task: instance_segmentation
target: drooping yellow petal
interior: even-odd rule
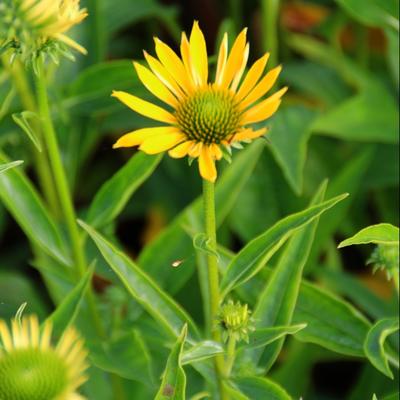
[[[145,51],[144,52],[145,58],[154,74],[158,77],[169,90],[180,100],[184,95],[181,89],[172,76],[161,63],[160,61],[150,55]]]
[[[189,42],[190,46],[190,50],[191,64],[193,71],[193,76],[198,86],[207,84],[208,74],[208,64],[206,44],[203,34],[199,27],[198,21],[195,21],[193,25],[191,33]]]
[[[257,83],[263,72],[269,57],[269,53],[267,53],[259,59],[252,65],[247,74],[239,89],[239,90],[235,96],[238,102],[244,98],[253,88]]]
[[[87,54],[87,50],[76,42],[66,35],[62,34],[56,34],[54,37],[58,39],[66,44],[71,47],[75,49],[81,53],[85,55]]]
[[[236,141],[249,140],[257,138],[262,136],[266,134],[267,130],[267,128],[263,128],[258,130],[254,130],[250,128],[241,131],[234,136],[232,141],[234,142]]]
[[[141,150],[148,154],[157,154],[168,150],[177,145],[186,139],[185,135],[179,132],[174,133],[157,135],[152,136],[147,139],[143,141],[139,148]]]
[[[7,325],[3,320],[0,320],[0,340],[2,344],[2,345],[6,351],[11,351],[13,348],[13,344],[11,335]]]
[[[266,94],[270,90],[274,84],[281,71],[282,67],[278,66],[267,73],[242,102],[240,104],[240,109],[243,110]]]
[[[175,123],[175,117],[170,113],[164,109],[151,103],[141,99],[135,96],[125,92],[119,91],[113,91],[112,96],[117,98],[126,105],[134,111],[149,118],[159,121],[169,123]]]
[[[200,174],[202,178],[211,182],[215,182],[215,181],[217,177],[217,172],[214,159],[211,155],[210,149],[209,146],[203,146],[199,158],[199,168]]]
[[[203,144],[202,142],[198,142],[188,151],[188,155],[193,158],[195,158],[199,157],[200,154],[203,146]]]
[[[249,54],[249,45],[248,42],[245,48],[244,55],[242,61],[242,63],[238,71],[235,75],[231,86],[232,91],[236,92],[236,91],[241,79],[246,66]]]
[[[228,37],[227,33],[225,33],[222,40],[219,51],[217,65],[215,81],[216,84],[219,85],[222,83],[222,80],[224,72],[226,66],[228,49]]]
[[[194,146],[194,142],[192,141],[185,141],[172,149],[168,151],[169,156],[173,158],[182,158],[188,155],[188,153],[193,146]]]
[[[177,128],[172,126],[167,126],[163,127],[144,128],[133,131],[126,134],[119,138],[112,148],[130,147],[137,146],[141,144],[145,140],[155,135],[167,135],[171,133],[175,133],[178,132]]]
[[[210,145],[210,149],[211,155],[214,159],[219,160],[222,158],[223,154],[221,149],[220,146],[215,143],[214,143]]]
[[[170,47],[157,38],[155,38],[156,50],[157,55],[160,61],[165,68],[169,73],[175,80],[183,90],[187,93],[192,91],[192,86],[188,75],[186,71],[182,61]]]
[[[221,87],[228,88],[232,80],[242,64],[245,50],[246,42],[246,36],[247,28],[242,30],[242,31],[236,39],[228,57],[222,79]]]
[[[152,93],[158,98],[175,109],[178,103],[178,101],[174,96],[154,74],[150,70],[138,63],[134,62],[134,66],[139,78],[147,89]]]
[[[261,121],[266,119],[273,115],[278,108],[281,102],[280,98],[281,98],[283,94],[287,91],[287,87],[285,87],[268,98],[256,105],[251,108],[244,113],[242,117],[242,124],[244,125]]]

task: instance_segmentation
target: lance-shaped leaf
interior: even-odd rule
[[[92,226],[97,228],[105,225],[115,219],[122,210],[132,195],[137,189],[152,173],[159,163],[162,157],[161,155],[151,156],[147,155],[143,152],[139,152],[133,156],[121,169],[102,185],[100,189],[96,194],[89,209],[87,219]]]
[[[316,218],[314,221],[300,229],[290,240],[272,274],[260,296],[254,313],[254,317],[259,328],[272,327],[278,325],[289,325],[291,322],[299,291],[303,269],[307,261],[313,241],[319,218]],[[267,362],[266,369],[268,370],[274,363],[283,345],[284,337],[266,349],[267,353]],[[326,191],[327,181],[324,181],[319,188],[311,202],[310,206],[313,206],[323,201]],[[253,352],[254,359],[261,355],[261,349],[257,352]]]
[[[31,111],[24,111],[20,113],[15,113],[11,115],[15,123],[25,132],[28,137],[33,143],[38,151],[41,152],[42,150],[41,144],[39,139],[29,120],[33,118],[39,119],[39,116],[35,113]]]
[[[52,322],[54,335],[57,337],[61,336],[62,332],[74,321],[77,315],[84,296],[90,284],[94,269],[94,264],[87,271],[76,286],[72,289],[51,315],[46,319],[51,322]]]
[[[156,322],[163,326],[172,336],[177,337],[181,330],[183,324],[187,323],[190,329],[189,336],[194,335],[194,337],[198,336],[197,329],[188,314],[165,292],[140,268],[128,257],[121,251],[114,246],[94,229],[82,221],[78,222],[90,236],[97,246],[105,260],[117,275],[133,298],[139,302],[154,318]]]
[[[387,223],[380,223],[382,224],[373,225],[365,228],[361,230],[353,236],[343,241],[339,244],[338,248],[340,248],[352,245],[365,244],[372,243],[379,244],[394,245],[399,244],[399,228]]]
[[[291,215],[279,221],[265,232],[248,243],[234,258],[229,265],[223,278],[221,284],[222,298],[235,287],[247,281],[256,274],[291,235],[298,229],[312,221],[325,211],[333,206],[340,201],[347,197],[347,193],[341,195],[297,213]]]
[[[18,169],[13,168],[4,173],[0,173],[0,198],[10,213],[30,240],[48,254],[64,264],[69,264],[70,260],[66,250],[67,247],[63,241],[62,235],[43,203],[35,189],[25,175]],[[5,156],[0,153],[0,162],[8,162]]]
[[[271,400],[292,400],[288,393],[280,386],[276,383],[264,377],[252,376],[242,377],[234,378],[233,381],[234,386],[239,390],[243,397],[233,394],[232,398],[240,400],[266,399]]]
[[[207,359],[219,354],[224,353],[224,349],[222,345],[216,342],[207,340],[208,341],[203,341],[196,344],[184,352],[182,356],[182,365],[193,363]]]
[[[172,349],[168,358],[166,367],[163,376],[160,388],[154,400],[185,400],[186,384],[186,376],[182,366],[182,362],[181,360],[183,348],[187,333],[187,325],[184,325],[182,331]]]
[[[364,350],[366,355],[370,361],[377,369],[390,378],[393,379],[393,374],[388,365],[388,359],[398,367],[399,363],[398,356],[394,355],[390,352],[385,351],[385,339],[391,334],[399,330],[399,318],[386,318],[375,323],[369,331],[365,339],[364,346]]]

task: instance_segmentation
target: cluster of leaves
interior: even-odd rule
[[[352,247],[352,254],[337,249],[337,239],[349,237],[366,226],[382,221],[398,225],[398,212],[394,198],[398,188],[398,76],[398,12],[394,1],[338,0],[327,9],[327,17],[301,32],[283,24],[280,31],[284,81],[292,88],[284,105],[272,122],[269,142],[259,140],[233,156],[232,164],[221,163],[224,170],[216,186],[216,204],[222,296],[249,304],[255,326],[246,343],[239,344],[231,377],[223,382],[232,399],[261,399],[322,398],[329,394],[312,382],[312,370],[330,362],[359,361],[360,371],[353,386],[336,398],[370,399],[375,392],[379,399],[397,398],[391,367],[398,368],[398,343],[392,334],[398,330],[398,299],[390,283],[383,283],[364,266],[369,254],[361,247]],[[134,73],[129,57],[141,58],[141,48],[150,49],[153,34],[166,34],[175,39],[179,37],[178,7],[161,5],[154,0],[101,2],[76,33],[89,52],[88,59],[79,58],[75,64],[65,62],[55,71],[51,88],[52,110],[65,166],[79,208],[81,235],[88,261],[94,265],[76,285],[71,247],[58,211],[29,177],[42,150],[33,107],[22,85],[17,64],[11,69],[6,61],[0,72],[0,201],[0,238],[8,245],[0,248],[0,317],[11,317],[25,300],[30,311],[52,320],[58,333],[74,322],[86,338],[91,366],[84,392],[89,399],[131,398],[146,399],[199,399],[215,392],[217,384],[211,360],[225,352],[223,345],[209,340],[203,332],[208,313],[208,292],[204,246],[193,244],[202,227],[202,202],[197,197],[200,189],[196,170],[182,163],[140,153],[121,153],[130,157],[126,162],[110,150],[114,135],[146,125],[146,121],[110,99],[111,89],[126,90],[144,97],[148,96]],[[398,229],[384,223],[346,241],[341,245],[372,243],[398,246]],[[90,287],[96,288],[96,309],[102,315],[100,334],[92,320],[87,293]],[[367,38],[374,33],[387,44],[374,51]],[[228,19],[221,25],[232,29],[247,22]],[[40,288],[31,276],[32,266],[39,274]],[[148,39],[142,34],[133,40],[129,34],[148,30]],[[311,13],[319,4],[302,5]],[[28,240],[24,240],[12,222],[16,222]],[[376,292],[362,282],[380,286]],[[48,297],[39,290],[45,285]],[[292,11],[283,7],[282,15]],[[120,227],[128,226],[128,235]]]

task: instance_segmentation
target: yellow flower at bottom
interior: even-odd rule
[[[267,129],[254,130],[250,125],[267,119],[273,115],[280,105],[282,95],[287,91],[286,87],[266,98],[262,99],[274,84],[281,70],[280,66],[273,69],[262,77],[268,58],[268,53],[254,63],[242,80],[249,53],[249,45],[246,41],[246,28],[239,34],[228,55],[228,37],[226,33],[220,46],[214,82],[208,83],[208,60],[205,40],[197,22],[194,23],[189,40],[183,32],[180,47],[180,57],[166,44],[155,37],[155,48],[158,59],[144,52],[149,68],[134,62],[139,79],[149,91],[168,106],[169,110],[122,91],[114,91],[112,95],[136,112],[166,125],[141,129],[125,134],[114,144],[113,148],[138,146],[141,151],[152,154],[168,151],[172,158],[181,158],[187,156],[198,159],[200,174],[204,179],[214,182],[217,177],[215,161],[221,159],[225,150],[231,153],[231,146],[236,146],[240,142],[248,142],[265,134]]]
[[[83,342],[73,328],[68,328],[63,334],[58,344],[54,347],[50,344],[52,328],[51,323],[46,322],[41,333],[37,317],[33,316],[23,317],[21,321],[12,320],[10,330],[4,320],[0,320],[0,399],[5,400],[81,400],[85,399],[75,391],[86,379],[84,372],[87,367],[85,360],[87,354],[83,347]]]

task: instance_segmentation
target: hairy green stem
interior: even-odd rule
[[[229,338],[227,348],[226,357],[225,374],[228,378],[230,376],[234,362],[235,358],[236,342],[234,335],[231,335]]]
[[[278,31],[279,9],[279,0],[261,0],[262,18],[262,25],[263,29],[262,36],[262,44],[264,52],[270,52],[269,64],[272,66],[276,66],[278,57]]]
[[[208,325],[211,330],[211,338],[217,342],[221,342],[221,332],[216,328],[215,323],[219,310],[220,301],[219,284],[218,262],[216,254],[217,246],[216,235],[214,183],[212,183],[206,180],[203,180],[203,196],[204,218],[206,234],[208,242],[208,246],[211,252],[207,254],[208,279],[209,293],[209,321]],[[224,372],[224,360],[222,355],[218,355],[214,359],[215,368],[221,400],[226,400],[229,398],[226,392],[223,384]]]
[[[62,212],[68,231],[70,238],[77,278],[80,279],[84,274],[87,267],[78,229],[75,212],[70,191],[61,158],[56,135],[52,121],[49,106],[47,91],[46,80],[43,61],[39,59],[38,66],[38,75],[35,75],[35,79],[37,95],[37,101],[39,113],[42,125],[43,140],[48,152],[50,163],[54,178],[55,186],[57,191]],[[99,316],[95,304],[95,300],[92,291],[89,291],[87,296],[88,304],[95,326],[100,336],[103,336],[103,330]]]
[[[35,161],[35,167],[39,181],[39,185],[49,206],[53,213],[53,214],[57,216],[59,207],[56,192],[55,192],[53,180],[49,166],[49,161],[46,153],[44,150],[40,154],[35,147],[33,153]],[[19,62],[15,61],[11,67],[4,57],[3,62],[4,66],[11,76],[13,80],[13,84],[19,95],[22,104],[25,109],[29,111],[36,112],[36,106],[35,99],[33,95],[26,76],[25,71]],[[38,135],[39,140],[42,141],[40,130],[35,121],[32,121],[35,131]]]

